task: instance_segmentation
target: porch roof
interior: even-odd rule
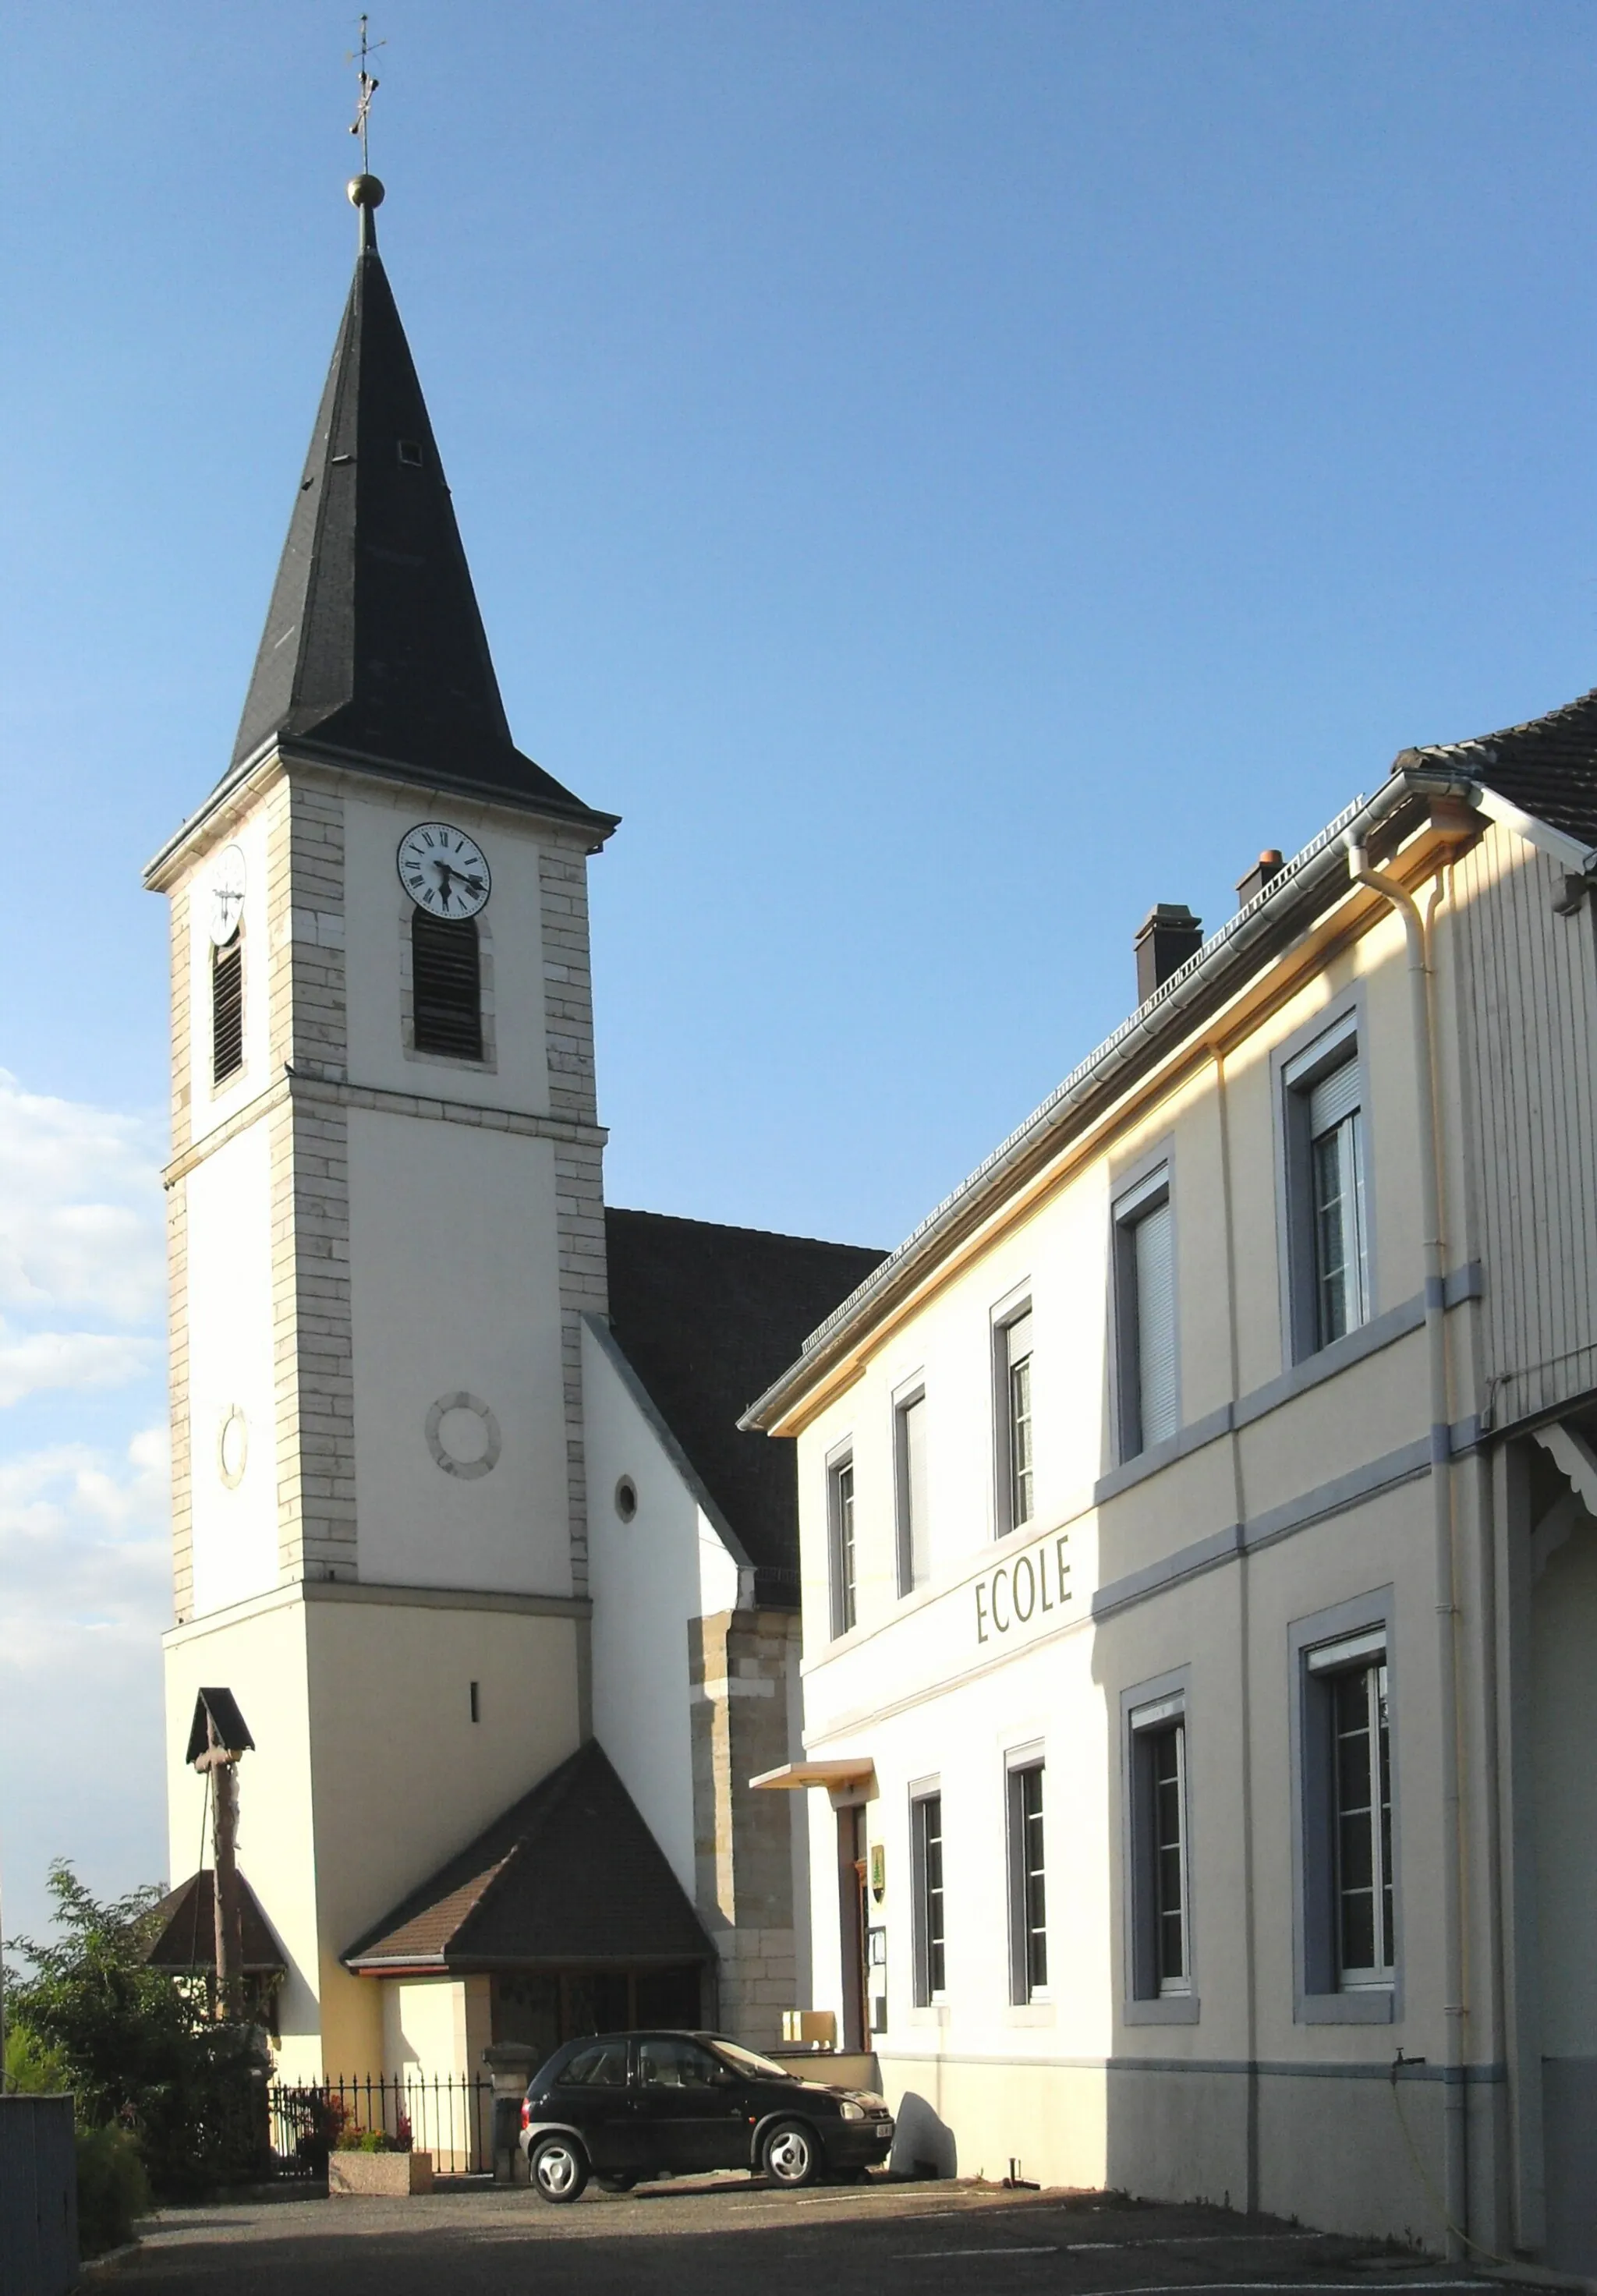
[[[149,1965],[172,1971],[214,1972],[216,1965],[213,1873],[203,1868],[171,1891],[152,1909],[161,1923],[144,1957]],[[242,1905],[243,1971],[245,1975],[284,1973],[287,1962],[247,1881],[241,1873],[237,1877]]]
[[[714,1950],[656,1841],[598,1742],[590,1740],[353,1943],[342,1957],[352,1972],[375,1976],[584,1968],[663,1966],[711,1960]]]

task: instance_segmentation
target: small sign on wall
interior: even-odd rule
[[[871,1844],[869,1854],[869,1885],[873,1898],[878,1904],[884,1899],[885,1888],[885,1845],[879,1842]],[[881,1933],[873,1931],[873,1936]]]

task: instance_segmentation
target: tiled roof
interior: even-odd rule
[[[511,1971],[564,1966],[675,1964],[709,1960],[713,1953],[696,1915],[641,1815],[597,1741],[589,1741],[364,1934],[342,1956],[349,1968],[370,1975],[403,1968]]]
[[[1590,848],[1597,845],[1597,689],[1535,719],[1457,743],[1428,745],[1402,753],[1396,765],[1431,760],[1461,769],[1531,816]]]
[[[152,1910],[161,1923],[144,1959],[152,1966],[177,1971],[215,1970],[214,1882],[211,1869],[202,1869],[161,1899]],[[286,1960],[249,1884],[241,1873],[238,1877],[241,1898],[243,1974],[264,1974],[286,1971]]]
[[[798,1542],[796,1478],[790,1444],[737,1427],[745,1406],[797,1356],[804,1338],[885,1256],[879,1250],[631,1210],[607,1209],[605,1218],[611,1323],[614,1338],[691,1465],[756,1566],[758,1599],[797,1605]]]
[[[386,767],[440,787],[498,795],[608,831],[614,818],[594,813],[514,745],[424,398],[366,209],[366,231],[298,492],[228,774],[237,771],[273,740]]]

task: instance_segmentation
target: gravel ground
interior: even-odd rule
[[[1009,2193],[968,2183],[872,2184],[787,2194],[739,2176],[666,2184],[622,2197],[591,2191],[574,2207],[551,2208],[523,2189],[464,2185],[411,2200],[274,2200],[163,2212],[143,2226],[141,2247],[89,2287],[128,2296],[593,2296],[612,2289],[639,2296],[1130,2296],[1356,2295],[1377,2286],[1459,2290],[1489,2284],[1403,2251],[1204,2208],[1140,2205],[1112,2195]]]

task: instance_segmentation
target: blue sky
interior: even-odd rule
[[[517,740],[623,828],[593,873],[601,1092],[613,1201],[887,1245],[911,1226],[1129,1007],[1133,929],[1154,900],[1187,900],[1214,926],[1261,845],[1297,846],[1409,742],[1488,731],[1597,683],[1592,407],[1596,59],[1589,7],[1073,4],[1068,0],[396,4],[375,12],[382,243],[429,398]],[[351,7],[12,3],[4,30],[4,518],[0,762],[11,862],[0,915],[0,1833],[10,1930],[38,1919],[44,1860],[59,1849],[107,1888],[163,1871],[155,1639],[163,1616],[157,1186],[165,1069],[164,918],[138,870],[226,762],[352,258]],[[108,1751],[64,1771],[48,1751],[86,1698]]]

